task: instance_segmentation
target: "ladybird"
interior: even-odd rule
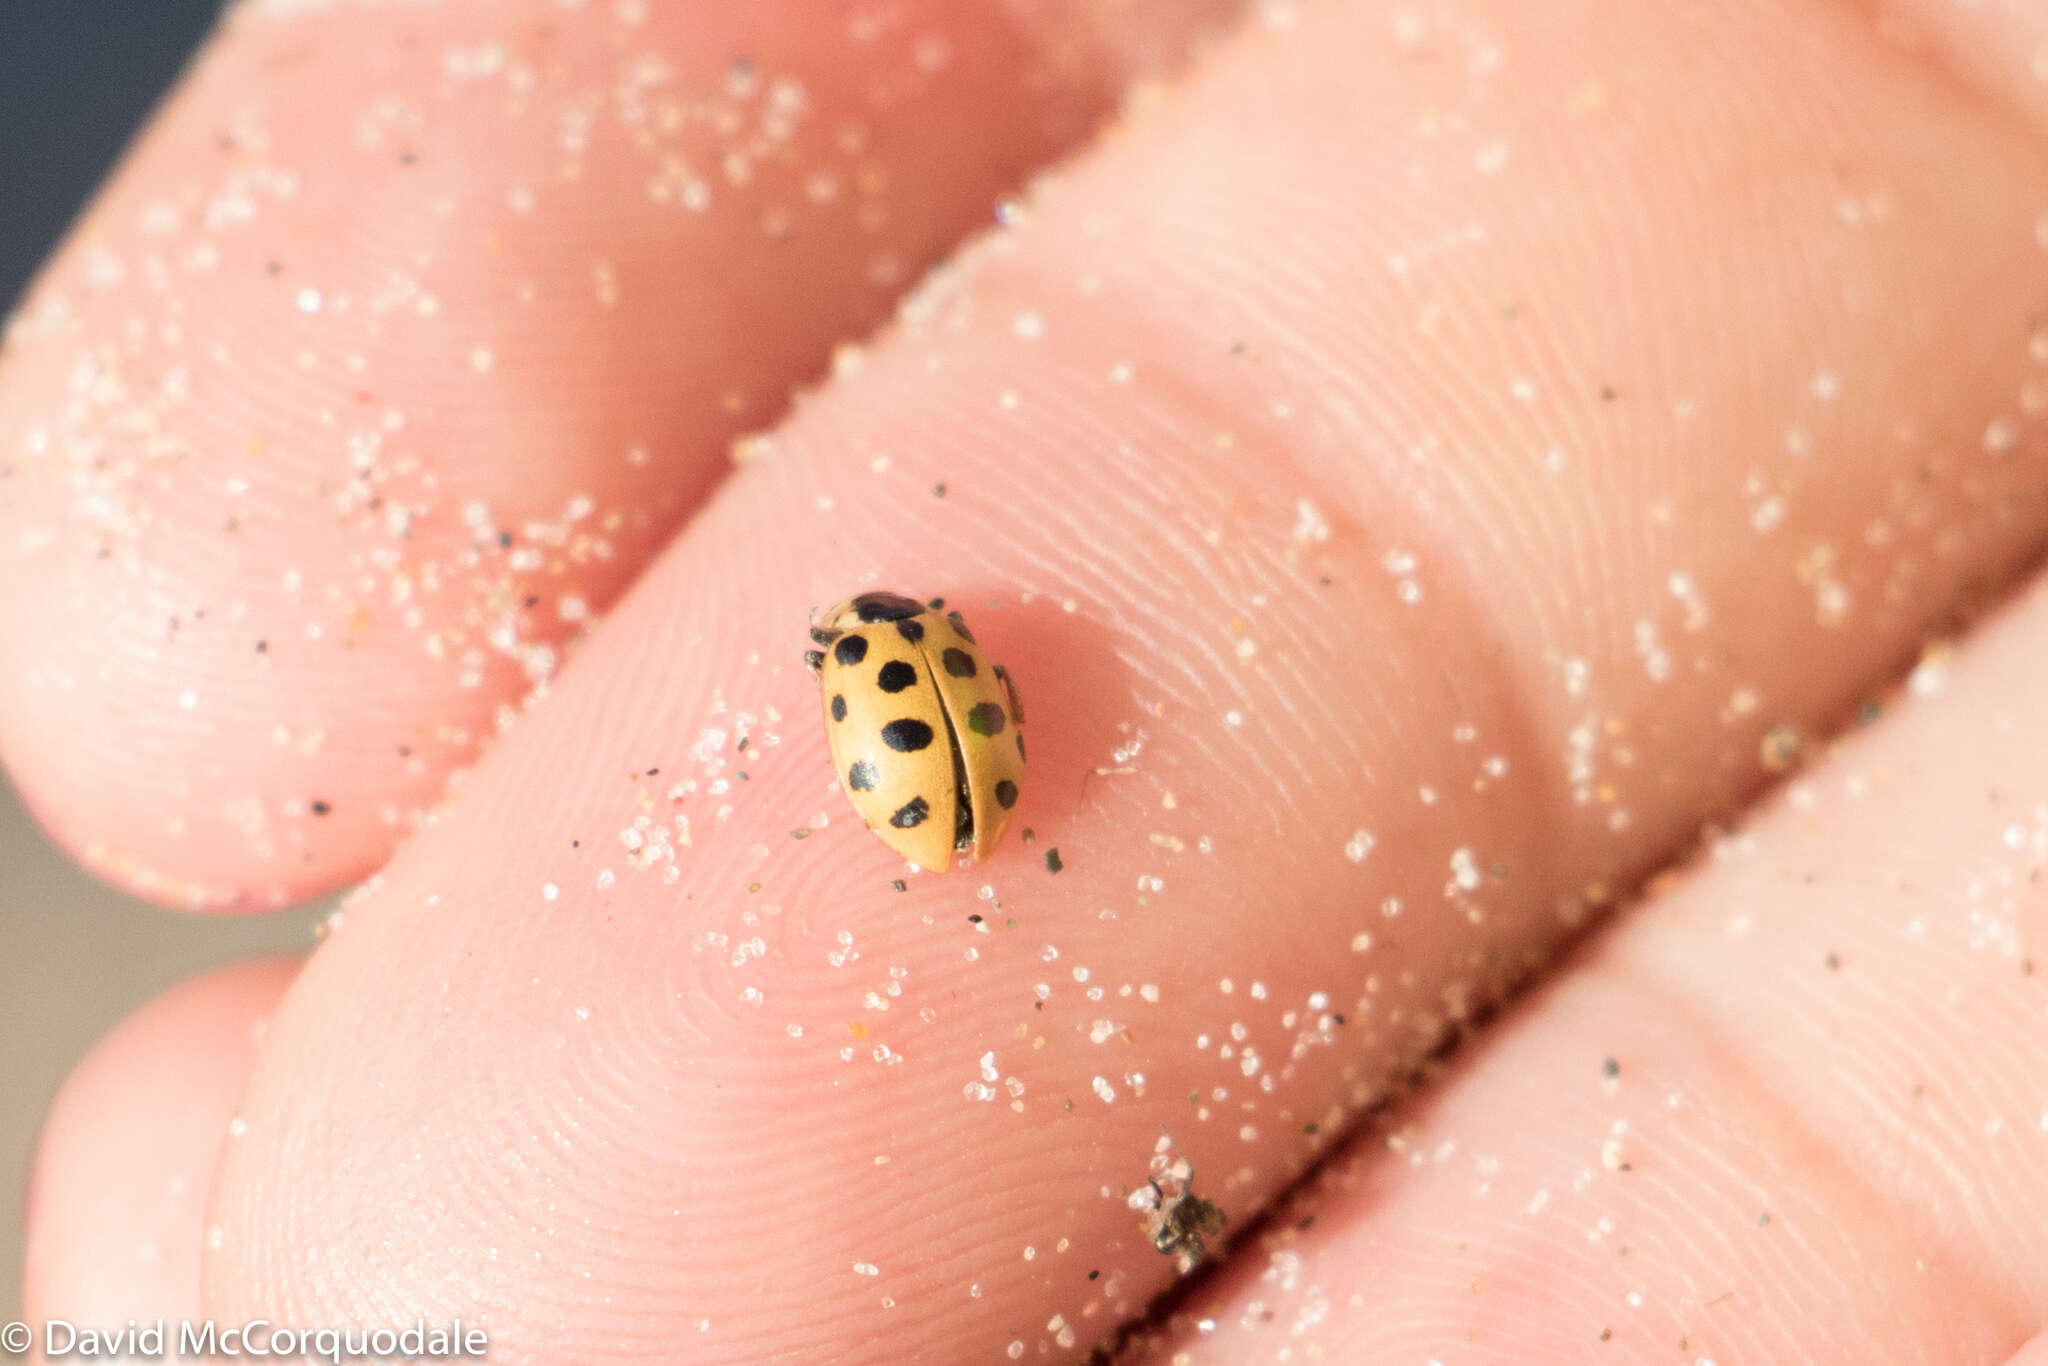
[[[806,653],[806,662],[819,679],[829,747],[841,786],[859,816],[890,848],[926,870],[945,871],[957,849],[978,863],[988,858],[1002,837],[1019,796],[1025,765],[1022,708],[1006,669],[988,665],[959,611],[945,611],[942,598],[925,603],[894,593],[870,591],[834,607],[810,633],[819,648]]]

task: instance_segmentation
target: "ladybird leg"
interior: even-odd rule
[[[824,656],[822,652],[817,650],[807,650],[804,655],[806,665],[810,671],[816,674],[821,672],[824,661]]]
[[[1009,703],[1012,719],[1020,726],[1024,723],[1025,718],[1019,693],[1009,672],[1002,665],[994,665],[993,671],[1003,685]]]

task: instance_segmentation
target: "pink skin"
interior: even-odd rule
[[[891,5],[779,0],[634,7],[464,0],[381,15],[238,12],[53,262],[12,330],[1,380],[0,637],[17,643],[0,672],[0,752],[52,832],[103,876],[169,904],[204,909],[271,908],[367,876],[555,663],[587,617],[605,609],[726,470],[732,437],[771,423],[837,344],[872,329],[898,294],[1030,168],[1074,144],[1108,111],[1127,77],[1161,63],[1226,0],[1142,0],[1111,24],[1081,0],[1034,5],[1018,23],[968,22],[956,0]]]
[[[1073,1359],[1113,1334],[1173,1280],[1127,1206],[1164,1131],[1240,1229],[1423,1057],[1777,769],[2045,543],[2040,246],[2048,163],[2009,113],[1884,42],[1847,8],[1529,6],[1501,2],[1449,12],[1280,7],[1047,186],[1014,230],[977,245],[747,459],[443,811],[359,896],[281,1007],[215,1176],[205,1308],[310,1323],[458,1316],[489,1324],[495,1361]],[[1583,1359],[1607,1325],[1637,1351],[1670,1351],[1732,1275],[1764,1302],[1713,1360],[1829,1359],[1833,1343],[1916,1333],[1930,1362],[2015,1349],[2039,1324],[2035,1193],[1998,1180],[2041,1097],[1905,1114],[1873,1154],[1867,1108],[1926,1073],[2034,1076],[2043,1061],[2009,1002],[2033,1000],[1993,950],[1941,958],[1856,897],[1828,896],[1757,861],[1741,870],[1760,928],[1735,936],[1716,867],[1578,957],[1413,1113],[1459,1145],[1347,1154],[1306,1242],[1348,1319],[1313,1342],[1337,1359]],[[981,870],[910,879],[837,797],[800,652],[806,610],[870,585],[948,595],[1024,689],[1033,764],[1014,838]],[[2010,643],[1955,711],[1990,737],[1960,753],[1910,710],[1893,743],[1942,774],[1940,796],[1887,785],[1883,819],[1828,793],[1840,831],[1804,850],[1797,806],[1761,817],[1794,869],[1855,870],[1919,832],[1928,862],[1966,879],[1984,833],[2032,811],[2027,748],[1995,726]],[[1276,1287],[1256,1245],[1139,1349],[1276,1360],[1309,1282]],[[1861,1275],[1873,1256],[1931,1277],[2016,1265],[1961,1326],[1936,1314],[1947,1286]],[[192,841],[191,885],[237,884],[246,845]],[[391,775],[324,750],[307,768],[381,801]],[[1585,1233],[1604,1214],[1642,1229],[1625,1267]],[[1512,1199],[1474,1200],[1474,1151],[1518,1178]],[[450,704],[396,683],[415,726]],[[1932,1273],[1913,1265],[1920,1229],[1946,1241]],[[1272,1330],[1201,1334],[1195,1317]],[[1515,1223],[1541,1179],[1554,1202]]]
[[[2038,1033],[2048,994],[2043,868],[2048,862],[2048,718],[2039,704],[2048,583],[2040,583],[1965,650],[1922,667],[1879,724],[1852,736],[1568,962],[1563,973],[1452,1064],[1444,1087],[1386,1114],[1129,1358],[1226,1366],[1293,1359],[1355,1364],[1414,1359],[1430,1343],[1458,1344],[1459,1361],[1544,1361],[1655,1360],[1682,1344],[1681,1361],[1996,1362],[2048,1320],[2047,1092]],[[2011,1360],[2042,1361],[2038,1340]]]
[[[46,1120],[32,1182],[23,1303],[26,1321],[39,1325],[50,1317],[116,1332],[129,1321],[199,1318],[204,1215],[212,1169],[269,1018],[299,964],[266,960],[218,970],[180,985],[144,1006],[103,1040],[70,1076]]]

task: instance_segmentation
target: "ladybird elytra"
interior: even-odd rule
[[[942,598],[924,604],[896,593],[870,592],[853,597],[828,611],[809,634],[820,648],[806,653],[806,663],[818,677],[829,749],[840,785],[863,822],[894,851],[929,871],[946,871],[958,850],[978,864],[990,855],[1002,837],[1020,792],[1024,771],[1021,706],[1008,671],[987,662],[958,611],[945,612]]]

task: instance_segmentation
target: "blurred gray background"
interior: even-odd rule
[[[0,781],[0,1323],[19,1316],[22,1197],[41,1115],[68,1070],[108,1028],[148,997],[203,967],[277,949],[307,947],[323,905],[270,917],[203,918],[162,911],[114,892],[81,872],[43,838]],[[219,0],[0,0],[0,311],[10,310],[25,282],[209,26]]]

